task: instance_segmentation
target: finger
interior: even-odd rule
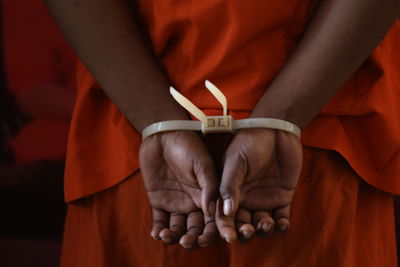
[[[222,238],[226,240],[229,244],[230,243],[234,241],[237,240],[237,232],[236,234],[234,219],[231,217],[225,216],[223,213],[223,203],[221,199],[218,199],[217,204],[216,214],[215,218],[217,227],[220,234]]]
[[[216,226],[215,219],[215,217],[205,217],[205,226],[203,232],[198,238],[198,245],[201,247],[206,247],[211,245],[216,241],[218,234],[218,230]]]
[[[201,195],[201,206],[204,214],[208,217],[215,215],[216,202],[218,195],[218,189],[217,178],[216,174],[215,167],[211,159],[207,157],[201,164],[198,164],[200,167],[195,168],[195,174],[197,178],[199,185],[202,190]]]
[[[280,208],[278,208],[273,211],[273,215],[276,225],[276,230],[283,233],[288,231],[290,225],[289,221],[290,213],[290,205],[287,205]]]
[[[151,235],[153,238],[153,239],[158,240],[162,238],[159,235],[161,231],[169,226],[169,215],[168,213],[164,211],[159,209],[154,208],[152,209],[153,219],[153,224],[152,228]]]
[[[177,244],[180,238],[186,231],[186,215],[174,213],[173,212],[170,216],[169,228],[166,228],[161,231],[159,235],[164,242],[171,245],[173,244]]]
[[[230,156],[231,153],[227,153],[225,159],[222,177],[220,188],[220,193],[224,201],[223,204],[223,214],[227,216],[233,217],[239,205],[240,199],[240,192],[239,188],[245,178],[247,171],[247,162],[245,158],[238,153]]]
[[[251,213],[249,210],[243,208],[239,208],[236,215],[235,220],[237,232],[239,233],[239,240],[243,242],[250,240],[253,236],[255,232],[255,229],[251,223],[252,218]]]
[[[271,212],[258,211],[260,212],[254,212],[253,215],[253,226],[255,227],[257,236],[264,237],[270,232],[271,232],[274,227],[275,222],[274,221],[271,216]]]
[[[179,242],[184,248],[189,249],[195,249],[197,245],[197,239],[199,235],[203,232],[204,224],[204,217],[202,211],[196,211],[191,213],[190,213],[187,218],[187,230],[186,234],[181,237]]]

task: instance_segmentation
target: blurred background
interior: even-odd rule
[[[1,31],[0,40],[1,53],[0,58],[0,267],[54,267],[58,266],[66,207],[63,200],[63,173],[68,127],[75,96],[75,69],[76,57],[47,12],[42,0],[0,0]],[[400,202],[397,198],[398,210],[400,206]]]
[[[75,66],[76,58],[47,12],[42,0],[1,0],[0,8],[1,24],[0,45],[1,49],[0,62],[0,267],[19,266],[39,267],[58,266],[66,207],[63,200],[63,173],[68,127],[75,96]]]

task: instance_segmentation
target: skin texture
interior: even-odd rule
[[[126,116],[135,128],[140,132],[148,125],[159,121],[179,119],[188,119],[186,112],[177,104],[169,93],[168,89],[171,84],[147,46],[145,39],[135,22],[135,18],[130,6],[125,0],[73,0],[69,1],[51,0],[46,0],[46,5],[71,45],[79,57],[84,63],[110,98]]]
[[[271,117],[290,121],[301,127],[305,127],[337,91],[364,61],[383,37],[394,21],[400,6],[400,2],[396,0],[356,0],[352,1],[342,0],[325,0],[320,3],[298,46],[257,104],[250,117]],[[301,150],[298,141],[278,135],[269,134],[264,130],[241,131],[234,139],[228,149],[225,157],[220,191],[222,198],[219,202],[216,221],[221,237],[230,242],[238,239],[237,230],[239,230],[239,239],[250,240],[256,229],[261,236],[270,230],[274,224],[280,231],[286,231],[289,225],[290,205],[293,195],[292,188],[296,186],[301,164]],[[271,227],[261,227],[259,220],[267,222]],[[261,189],[256,187],[260,185],[274,187]],[[258,151],[263,145],[267,151]],[[250,190],[257,194],[249,194]],[[247,232],[245,239],[243,232]],[[270,178],[277,175],[275,179]]]
[[[235,241],[236,236],[233,229],[238,233],[241,240],[249,239],[256,231],[259,236],[263,236],[273,229],[275,224],[277,230],[284,232],[289,228],[289,216],[290,206],[302,167],[302,149],[298,138],[291,134],[274,130],[250,129],[240,131],[230,145],[226,152],[225,162],[220,189],[222,198],[226,199],[222,208],[224,213],[229,216],[235,216],[235,226],[232,220],[227,219],[219,213],[218,227],[223,237],[229,242]]]
[[[161,239],[168,244],[175,244],[179,242],[184,248],[193,249],[198,245],[203,247],[213,243],[217,235],[214,217],[218,185],[213,161],[199,136],[193,132],[176,131],[152,136],[144,141],[141,147],[140,154],[141,170],[153,213],[153,227],[151,235],[155,239]]]
[[[254,109],[251,117],[268,117],[285,119],[303,127],[309,123],[343,84],[362,63],[384,35],[398,14],[399,0],[324,0],[317,8],[313,19],[296,49]],[[72,46],[105,91],[138,131],[156,121],[188,118],[184,111],[176,104],[168,93],[170,83],[147,48],[143,37],[134,22],[134,17],[124,0],[46,0],[47,5]],[[285,231],[289,225],[290,206],[301,166],[301,148],[294,136],[265,129],[240,131],[226,150],[220,186],[221,198],[218,202],[215,219],[221,236],[230,243],[238,238],[248,240],[256,232],[262,236],[273,228]],[[205,223],[212,220],[199,211],[207,213],[212,199],[211,193],[203,193],[206,188],[213,188],[217,180],[211,173],[210,156],[195,134],[168,133],[149,138],[142,145],[140,155],[142,172],[154,213],[153,236],[171,244],[179,241],[185,248],[193,248],[199,243],[207,245],[213,241],[216,229],[210,223],[204,228]],[[170,195],[170,190],[178,190],[175,198]]]
[[[135,22],[135,18],[127,1],[123,0],[73,0],[69,1],[51,0],[46,0],[46,5],[71,45],[110,98],[126,116],[133,126],[140,132],[149,124],[160,121],[180,119],[184,120],[189,118],[185,111],[173,100],[168,91],[170,83],[147,46],[144,38]],[[192,204],[188,198],[182,197],[187,205],[173,211],[172,206],[163,206],[157,205],[158,209],[154,212],[154,225],[164,220],[168,221],[170,217],[176,219],[178,227],[193,224],[196,228],[191,229],[181,242],[184,247],[193,248],[198,244],[202,246],[212,243],[215,238],[216,229],[210,218],[205,217],[200,207],[209,207],[208,198],[206,198],[201,206],[198,192],[196,196],[191,194]],[[141,150],[141,167],[145,184],[151,186],[155,184],[155,179],[161,179],[166,178],[160,174],[155,176],[161,165],[164,171],[169,168],[183,167],[179,170],[193,170],[193,161],[185,160],[179,165],[171,159],[167,162],[164,157],[158,158],[161,150],[172,151],[172,146],[166,144],[178,142],[175,134],[163,134],[162,143],[156,138],[149,138],[143,144]],[[185,228],[179,232],[170,232],[166,230],[161,233],[164,241],[171,244],[176,243],[185,232]],[[152,204],[163,203],[168,194],[157,193],[154,191],[149,194],[149,199]],[[193,147],[185,133],[180,147],[182,153],[189,153]],[[198,143],[199,138],[194,138],[192,133],[190,140],[196,143],[204,159],[211,157],[206,155],[207,151]],[[188,184],[194,185],[196,178],[188,174],[181,177],[191,179]],[[178,194],[178,198],[172,203],[180,203],[182,194]],[[214,234],[205,234],[196,239],[201,232],[214,232]],[[164,191],[169,190],[169,183],[164,183]],[[160,238],[159,234],[152,230],[153,237]],[[216,179],[208,186],[215,187]],[[198,156],[196,151],[192,156]],[[150,191],[155,189],[150,186]],[[215,169],[211,168],[210,173]],[[185,218],[190,216],[190,220]],[[170,241],[167,236],[171,237]]]
[[[315,11],[313,18],[305,31],[302,39],[285,65],[274,79],[268,89],[258,102],[250,117],[268,117],[279,118],[290,121],[303,128],[314,118],[322,108],[326,104],[361,65],[384,36],[387,31],[396,19],[396,14],[400,7],[400,2],[396,0],[357,0],[353,1],[339,0],[323,0]]]

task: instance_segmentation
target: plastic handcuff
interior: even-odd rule
[[[185,97],[172,87],[170,87],[170,93],[176,101],[196,118],[200,121],[186,120],[177,120],[163,121],[151,124],[144,129],[142,133],[142,140],[157,133],[163,132],[180,130],[181,131],[202,131],[203,134],[212,133],[231,133],[241,129],[262,128],[275,129],[284,131],[296,135],[300,140],[301,131],[299,127],[292,123],[287,121],[273,118],[253,118],[234,120],[228,113],[227,99],[223,93],[213,84],[207,80],[205,82],[205,86],[221,104],[223,108],[223,116],[208,116]]]

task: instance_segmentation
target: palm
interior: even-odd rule
[[[241,151],[242,155],[247,162],[246,167],[247,173],[240,188],[240,205],[246,208],[254,211],[261,210],[270,210],[290,204],[296,187],[298,178],[301,168],[302,154],[299,145],[295,142],[291,143],[286,137],[282,138],[273,133],[274,137],[270,137],[271,133],[263,131],[259,132],[255,132],[251,135],[247,136],[247,144],[242,147]]]
[[[246,239],[250,238],[256,229],[262,235],[270,231],[275,223],[281,231],[285,231],[289,225],[290,206],[302,167],[302,150],[301,145],[297,138],[290,134],[278,131],[265,129],[241,130],[229,146],[225,156],[224,166],[220,190],[223,200],[223,215],[220,206],[217,216],[217,223],[222,236],[229,240],[236,239],[235,229],[241,233],[241,238]]]
[[[201,189],[195,175],[195,166],[196,162],[204,152],[196,137],[192,134],[184,137],[177,136],[163,144],[160,138],[151,143],[147,143],[141,154],[141,169],[151,205],[156,208],[171,212],[187,214],[197,209],[201,208]]]
[[[140,150],[140,157],[141,171],[153,213],[153,225],[152,236],[156,239],[162,238],[166,243],[173,244],[179,241],[185,248],[194,248],[196,244],[207,246],[215,239],[216,231],[214,220],[207,212],[215,209],[215,202],[217,187],[217,182],[212,160],[198,135],[193,132],[169,132],[147,138],[143,143]],[[201,209],[205,211],[204,215]]]

